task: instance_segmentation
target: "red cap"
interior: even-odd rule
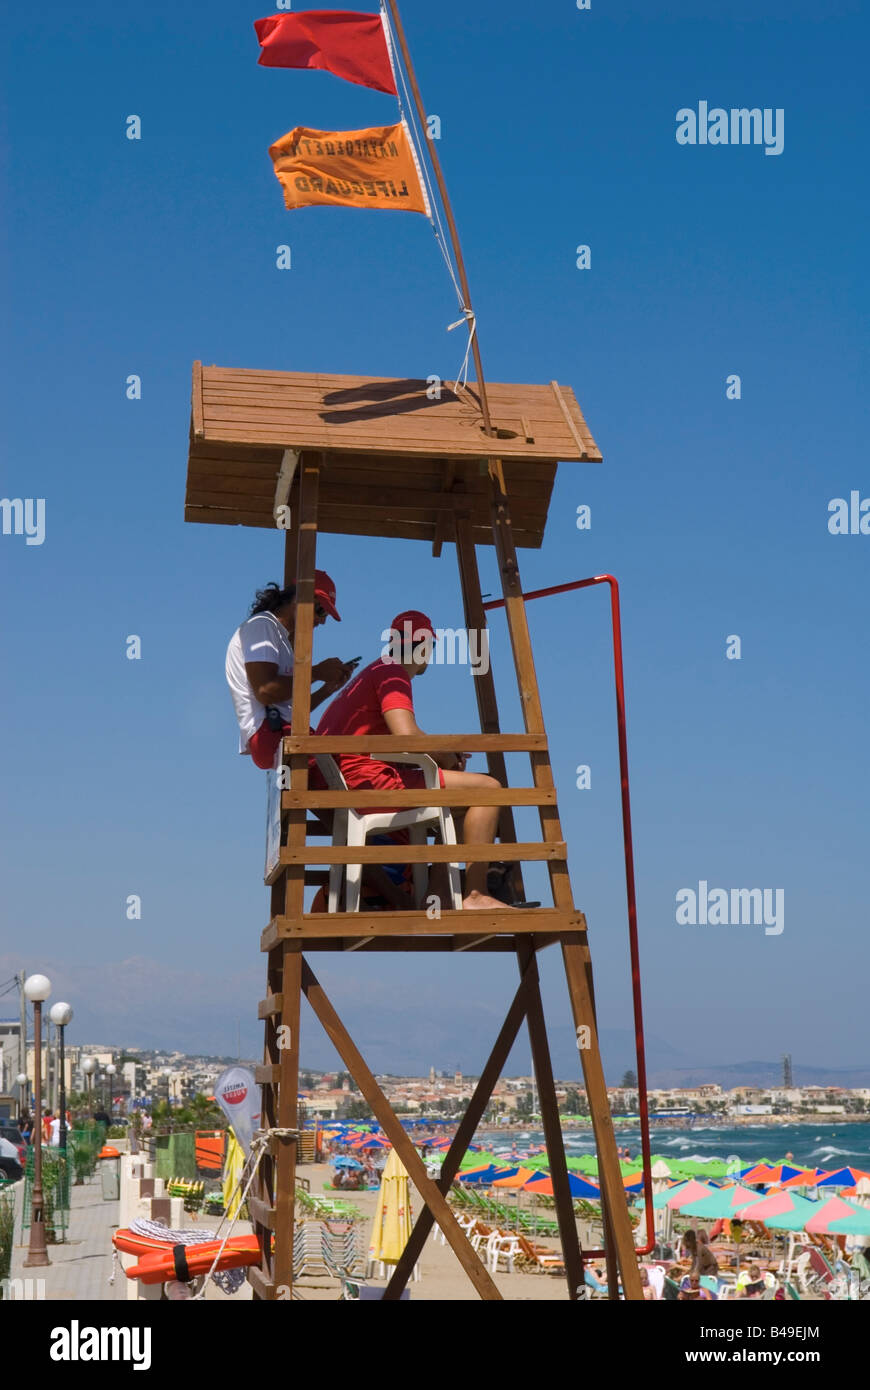
[[[398,633],[404,641],[406,631],[410,631],[411,641],[417,641],[424,634],[431,635],[434,639],[435,633],[431,621],[423,612],[416,610],[407,610],[397,615],[392,621],[392,630]]]
[[[315,597],[330,616],[336,620],[341,621],[340,617],[335,606],[336,592],[335,584],[327,573],[322,570],[315,570],[315,576],[314,587]]]

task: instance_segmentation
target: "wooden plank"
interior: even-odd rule
[[[460,807],[479,805],[510,806],[536,806],[556,803],[556,789],[502,787],[497,789],[476,787],[466,789],[452,788],[416,790],[408,789],[389,791],[370,789],[311,791],[300,793],[285,790],[282,794],[282,810],[304,805],[309,810],[324,808],[360,808],[384,806],[394,809],[418,807],[422,805]]]
[[[357,519],[332,518],[322,520],[321,532],[336,535],[349,535],[391,539],[405,539],[422,542],[426,544],[433,543],[437,528],[434,522],[422,522],[415,525],[409,522],[393,521],[381,523],[367,520],[363,512]],[[540,529],[516,529],[514,537],[515,546],[524,549],[540,549],[543,542],[544,530]],[[491,529],[482,525],[474,530],[475,541],[479,544],[492,545]],[[199,519],[194,516],[186,519],[194,520]]]
[[[275,522],[269,513],[243,511],[213,506],[198,506],[185,505],[184,521],[212,524],[240,525],[263,528],[275,529]]]
[[[598,454],[597,448],[585,428],[585,423],[581,416],[579,421],[575,421],[570,412],[557,381],[553,380],[550,384],[568,427],[582,455],[586,456],[591,452]]]
[[[442,1161],[440,1178],[436,1180],[437,1187],[444,1195],[448,1193],[509,1056],[526,1011],[528,982],[522,978],[488,1059],[481,1073],[473,1094],[448,1150]],[[434,1223],[434,1217],[429,1207],[423,1207],[383,1295],[383,1301],[398,1300],[423,1250]]]
[[[580,1048],[583,1075],[599,1160],[599,1178],[613,1232],[625,1300],[640,1301],[643,1295],[628,1210],[600,1053],[595,1015],[588,981],[586,952],[580,941],[563,941],[562,950],[575,1026],[579,1036],[588,1037],[591,1046]],[[588,1031],[581,1035],[581,1027]]]
[[[255,1266],[250,1266],[247,1271],[248,1282],[252,1285],[256,1297],[265,1301],[274,1301],[276,1297],[276,1285],[264,1275],[261,1269]]]
[[[482,933],[559,933],[585,931],[585,923],[582,912],[565,913],[553,908],[527,909],[510,909],[506,907],[502,911],[466,910],[443,910],[440,918],[429,919],[424,910],[368,913],[307,913],[298,918],[275,916],[266,929],[272,944],[284,938],[390,937],[406,934],[416,937],[454,935],[472,937]]]
[[[566,1157],[557,1100],[538,972],[533,943],[527,941],[520,944],[517,955],[521,978],[529,980],[526,1011],[531,1049],[552,1182],[567,1282],[569,1299],[575,1302],[584,1283],[583,1266],[570,1188]]]
[[[205,438],[220,437],[227,427],[248,426],[275,431],[291,431],[313,449],[335,448],[340,437],[342,447],[351,447],[355,440],[364,451],[377,442],[393,441],[393,448],[410,447],[416,451],[423,446],[430,454],[434,437],[441,451],[449,456],[454,449],[486,451],[486,437],[478,420],[470,415],[460,415],[442,410],[434,421],[430,412],[414,411],[401,412],[376,403],[357,409],[328,415],[300,404],[297,399],[277,392],[271,396],[259,393],[246,400],[204,398]],[[498,448],[519,457],[558,460],[564,455],[577,461],[583,458],[589,447],[566,408],[561,418],[535,419],[533,440],[525,438],[521,417],[515,416],[499,421]]]
[[[504,859],[505,847],[497,843],[485,844],[476,843],[472,845],[419,844],[415,845],[378,845],[368,844],[363,846],[323,845],[286,846],[281,849],[280,863],[289,866],[308,864],[386,864],[400,861],[404,863],[476,863],[498,861]],[[510,845],[511,857],[524,861],[567,860],[567,847],[565,842],[542,843],[535,842]]]
[[[270,423],[260,417],[259,411],[255,420],[222,420],[207,422],[206,438],[210,441],[290,448],[306,451],[322,450],[332,453],[356,453],[364,451],[374,456],[392,457],[398,452],[419,457],[445,456],[459,460],[481,458],[483,436],[439,435],[431,442],[414,438],[406,433],[368,436],[359,432],[339,434],[335,431],[305,429],[281,419]],[[539,439],[534,446],[510,439],[500,441],[500,448],[506,457],[548,465],[560,462],[597,462],[579,454],[572,440],[570,449],[553,444],[549,449],[540,447],[545,441]]]
[[[193,365],[192,382],[192,430],[194,437],[201,437],[204,432],[203,389],[203,370],[201,361],[195,361]]]
[[[237,508],[261,518],[264,514],[270,521],[275,527],[272,506],[273,485],[265,492],[255,488],[242,491],[224,489],[219,481],[217,489],[208,490],[198,486],[190,489],[187,498],[188,505],[194,507]]]
[[[307,963],[303,970],[303,988],[307,998],[332,1043],[402,1162],[411,1180],[440,1226],[443,1233],[480,1297],[488,1301],[501,1301],[501,1294],[462,1230],[444,1196],[427,1174],[425,1166],[412,1141],[393,1111],[371,1072]]]
[[[252,1222],[269,1230],[274,1230],[275,1222],[275,1212],[271,1205],[249,1194],[247,1201],[250,1217]]]
[[[488,627],[488,620],[483,604],[474,532],[469,522],[463,519],[456,524],[456,551],[463,601],[465,625],[468,630],[482,632]],[[491,661],[486,671],[481,671],[473,680],[481,728],[484,734],[499,734],[501,730],[493,667]],[[505,757],[501,751],[490,751],[487,755],[488,772],[506,787],[509,783]],[[504,843],[515,843],[517,838],[513,811],[508,807],[501,810],[499,817],[499,838]],[[511,875],[512,885],[518,901],[523,899],[524,891],[521,867],[517,864]],[[488,477],[479,481],[490,491],[490,485]]]
[[[316,936],[303,936],[298,939],[299,948],[306,956],[313,953],[343,953],[361,950],[366,954],[395,953],[418,953],[453,954],[459,951],[468,954],[492,954],[515,953],[517,938],[513,935],[491,935],[476,940],[466,935],[433,936],[429,935],[411,936],[376,936],[356,937],[352,935],[320,937]],[[562,938],[554,934],[535,933],[534,939],[539,951],[557,943]]]
[[[271,995],[258,1003],[258,1019],[263,1020],[273,1017],[280,1014],[283,1008],[283,995],[280,993]]]
[[[255,1079],[258,1084],[265,1085],[273,1085],[278,1083],[280,1076],[280,1064],[276,1063],[269,1063],[255,1065]]]
[[[287,735],[284,739],[284,754],[307,754],[323,753],[336,754],[382,754],[402,752],[445,752],[457,749],[471,753],[498,751],[505,752],[546,751],[547,741],[544,732],[531,732],[522,734],[479,734],[457,733],[434,735],[423,734],[393,735],[341,735]]]

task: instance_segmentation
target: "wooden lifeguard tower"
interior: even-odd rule
[[[474,678],[481,732],[404,737],[286,737],[282,748],[290,785],[282,794],[282,827],[278,874],[271,888],[271,918],[260,939],[268,960],[266,993],[258,1008],[264,1024],[263,1127],[272,1136],[250,1209],[262,1250],[262,1265],[248,1272],[256,1298],[285,1299],[292,1293],[300,1011],[304,994],[426,1203],[383,1297],[398,1298],[436,1221],[482,1299],[500,1299],[497,1287],[457,1223],[446,1197],[524,1019],[528,1026],[570,1297],[583,1286],[583,1258],[605,1255],[610,1296],[643,1297],[598,1045],[585,918],[573,898],[517,561],[517,548],[541,546],[557,464],[601,460],[572,390],[562,385],[444,385],[436,399],[426,381],[206,367],[194,364],[186,520],[272,529],[290,513],[285,545],[285,582],[298,586],[292,721],[298,731],[309,727],[315,565],[318,532],[425,541],[436,555],[455,545],[468,630],[486,627],[475,547],[495,545],[524,723],[522,732],[502,733],[492,670]],[[514,952],[520,983],[437,1181],[428,1178],[424,1165],[306,959],[315,951]],[[444,911],[433,920],[424,911],[306,913],[305,886],[322,882],[330,864],[394,862],[396,847],[311,844],[308,814],[344,807],[419,807],[420,791],[310,790],[307,759],[314,753],[483,752],[501,790],[425,791],[425,804],[499,806],[499,844],[473,846],[411,845],[402,854],[410,862],[546,861],[553,905],[517,911]],[[536,960],[538,951],[556,944],[562,952],[599,1162],[605,1242],[604,1252],[581,1252],[570,1193]],[[538,807],[541,840],[517,844],[512,807]],[[532,785],[508,787],[504,755],[528,753]]]

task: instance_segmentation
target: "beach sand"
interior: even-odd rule
[[[478,1301],[478,1295],[449,1245],[429,1235],[419,1262],[420,1279],[409,1283],[411,1301]],[[568,1300],[566,1277],[542,1273],[516,1272],[512,1274],[501,1272],[492,1277],[504,1300],[537,1301]],[[320,1276],[301,1279],[295,1286],[303,1299],[336,1299],[340,1292],[338,1281]],[[366,1245],[370,1238],[378,1193],[371,1191],[342,1194],[365,1214]],[[297,1170],[299,1177],[309,1179],[311,1194],[324,1193],[324,1183],[330,1180],[332,1170],[327,1164],[300,1166]],[[423,1209],[423,1203],[415,1188],[411,1185],[413,1218]],[[538,1239],[538,1243],[555,1251],[559,1248],[557,1242]],[[366,1282],[384,1286],[386,1281],[371,1279]],[[324,1195],[337,1195],[327,1191]]]

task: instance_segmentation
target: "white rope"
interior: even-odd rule
[[[407,128],[412,145],[416,143],[415,162],[423,180],[431,210],[428,219],[432,227],[436,242],[447,267],[463,317],[455,323],[448,326],[448,332],[466,321],[470,330],[464,359],[457,378],[463,386],[467,383],[468,361],[476,326],[476,317],[471,307],[466,304],[455,266],[448,247],[448,241],[441,218],[435,189],[423,154],[425,137],[419,128],[415,106],[411,98],[404,72],[395,59],[394,44],[395,40],[385,0],[381,0],[380,9],[390,62],[396,87],[400,114]]]
[[[202,1286],[198,1293],[194,1296],[195,1300],[203,1299],[210,1279],[214,1277],[217,1266],[226,1247],[258,1171],[261,1160],[268,1148],[270,1139],[274,1137],[298,1139],[300,1132],[296,1129],[275,1127],[258,1133],[252,1141],[250,1151],[226,1207],[227,1212],[231,1207],[247,1173],[247,1180],[236,1210],[236,1214],[230,1220],[229,1228],[208,1272],[204,1276]],[[226,1217],[226,1212],[211,1238],[216,1239]]]

